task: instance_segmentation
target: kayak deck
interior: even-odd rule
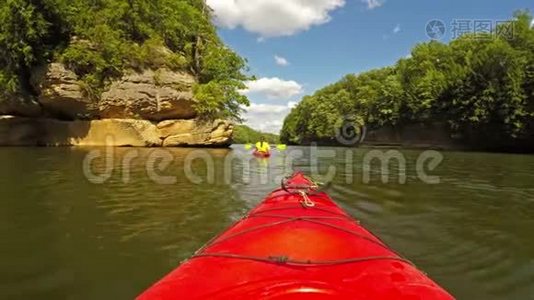
[[[257,207],[221,235],[215,238],[172,273],[141,295],[140,299],[262,299],[452,299],[450,295],[407,261],[390,249],[378,238],[361,226],[337,205],[324,193],[306,196],[291,193],[281,189],[273,192]],[[302,174],[297,174],[291,181],[298,184],[310,184]]]

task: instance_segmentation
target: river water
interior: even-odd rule
[[[417,162],[423,152],[408,150],[399,152],[406,163],[392,162],[387,182],[382,182],[380,165],[364,166],[370,149],[351,150],[331,148],[318,149],[294,147],[267,160],[250,159],[250,153],[237,145],[228,150],[176,149],[164,150],[152,149],[0,148],[0,231],[2,238],[0,256],[0,299],[131,299],[175,267],[212,237],[237,220],[279,184],[280,177],[296,169],[319,176],[332,172],[329,194],[344,208],[368,228],[460,299],[534,299],[534,156],[443,152],[440,165],[422,167],[427,177],[421,175]],[[399,169],[406,173],[405,184]]]

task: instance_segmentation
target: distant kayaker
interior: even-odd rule
[[[268,142],[265,141],[265,137],[262,136],[259,142],[257,142],[255,147],[257,152],[262,153],[270,153],[271,148]]]

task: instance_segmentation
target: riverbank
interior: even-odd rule
[[[163,147],[195,146],[200,147],[229,147],[234,127],[232,123],[224,120],[210,120],[198,114],[194,107],[197,102],[192,91],[197,81],[191,73],[160,68],[156,70],[128,71],[120,80],[115,80],[97,100],[89,98],[82,88],[79,77],[60,63],[52,63],[35,70],[33,76],[33,87],[39,93],[35,101],[16,99],[0,102],[0,146],[106,146]]]
[[[509,23],[513,29],[513,36],[501,36],[504,24],[499,24],[484,38],[471,34],[444,43],[431,41],[415,45],[409,56],[403,57],[391,66],[346,75],[340,80],[302,98],[285,119],[281,134],[282,143],[300,143],[319,140],[336,142],[336,130],[346,123],[365,124],[369,128],[378,128],[375,141],[370,135],[366,143],[425,147],[436,145],[454,149],[458,146],[472,150],[534,153],[534,76],[532,71],[534,67],[534,31],[532,27],[532,14],[527,11],[517,11]],[[424,137],[412,136],[412,130],[403,129],[432,122],[445,124],[446,135],[442,134],[442,128],[435,128]],[[414,127],[417,133],[421,128]]]
[[[189,147],[194,146],[201,147],[229,147],[233,129],[233,124],[225,120],[205,121],[199,119],[187,120],[168,120],[156,123],[145,120],[123,119],[107,119],[87,121],[80,120],[72,121],[64,121],[47,118],[29,118],[10,116],[0,116],[0,146],[47,146],[51,147],[72,146],[108,146],[131,147]]]
[[[433,150],[458,151],[474,152],[519,153],[527,154],[534,153],[534,139],[515,140],[509,143],[504,142],[492,145],[480,140],[485,138],[474,134],[463,136],[452,132],[447,124],[438,122],[430,122],[428,123],[419,123],[391,126],[385,126],[378,128],[366,128],[360,141],[349,142],[352,136],[346,138],[342,136],[325,140],[315,141],[304,141],[299,145],[310,145],[314,144],[322,146],[382,148]]]
[[[435,123],[423,123],[409,124],[401,126],[387,126],[377,129],[368,130],[362,145],[372,147],[394,147],[410,149],[431,149],[457,151],[476,151],[491,152],[514,153],[534,153],[534,139],[515,140],[509,143],[503,142],[492,145],[480,140],[485,137],[473,134],[464,136],[452,133],[446,123],[433,122]]]

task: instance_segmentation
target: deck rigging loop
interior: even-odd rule
[[[309,196],[318,194],[322,192],[329,187],[329,184],[324,184],[316,182],[308,177],[304,177],[311,183],[307,184],[293,184],[289,183],[290,177],[286,177],[282,179],[281,186],[283,190],[289,194],[298,195],[302,197],[301,205],[305,208],[312,208],[317,205],[309,198]]]

